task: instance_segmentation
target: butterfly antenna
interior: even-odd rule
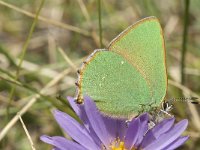
[[[189,102],[193,104],[200,104],[200,102],[199,102],[197,97],[183,97],[179,98],[173,98],[168,100],[168,101],[173,103],[176,102]]]
[[[192,97],[191,101],[192,99],[191,103],[194,104],[200,104],[200,102],[199,102],[197,97]]]

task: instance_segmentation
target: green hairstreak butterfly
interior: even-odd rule
[[[85,61],[78,72],[79,75],[77,83],[77,103],[84,103],[83,96],[86,95],[90,96],[96,103],[99,110],[105,114],[111,116],[128,117],[136,115],[143,109],[145,111],[149,111],[147,106],[151,105],[151,107],[159,107],[161,103],[165,98],[167,86],[167,81],[165,47],[162,29],[158,20],[156,17],[148,17],[137,22],[129,27],[115,38],[110,44],[107,49],[103,49],[95,50]]]

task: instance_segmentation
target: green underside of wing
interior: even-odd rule
[[[95,54],[92,59],[84,68],[82,71],[81,79],[81,86],[80,90],[81,96],[87,95],[91,97],[95,101],[97,106],[99,110],[108,115],[125,117],[136,114],[141,110],[141,104],[147,104],[151,103],[151,97],[150,90],[147,83],[141,73],[135,68],[126,60],[121,56],[113,52],[107,51],[100,51]]]
[[[161,27],[158,21],[155,17],[150,17],[152,18],[147,18],[141,21],[130,27],[118,37],[110,44],[109,50],[114,52],[117,53],[122,56],[131,64],[140,71],[143,75],[146,81],[148,82],[153,100],[155,100],[155,106],[158,106],[160,103],[164,98],[166,94],[167,84],[167,79],[165,59],[165,54],[164,41]]]

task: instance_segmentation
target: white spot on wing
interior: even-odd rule
[[[102,84],[100,82],[99,87],[102,87]]]

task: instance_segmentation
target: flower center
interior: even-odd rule
[[[116,141],[111,145],[111,150],[126,150],[124,144],[124,142],[122,141],[118,141],[120,140]]]
[[[110,150],[129,150],[125,148],[125,144],[123,140],[122,142],[118,137],[116,140],[111,143]],[[130,149],[133,150],[137,150],[134,148]]]
[[[118,138],[116,139],[112,142],[110,146],[110,150],[128,150],[125,148],[125,144],[124,141],[122,141]]]

